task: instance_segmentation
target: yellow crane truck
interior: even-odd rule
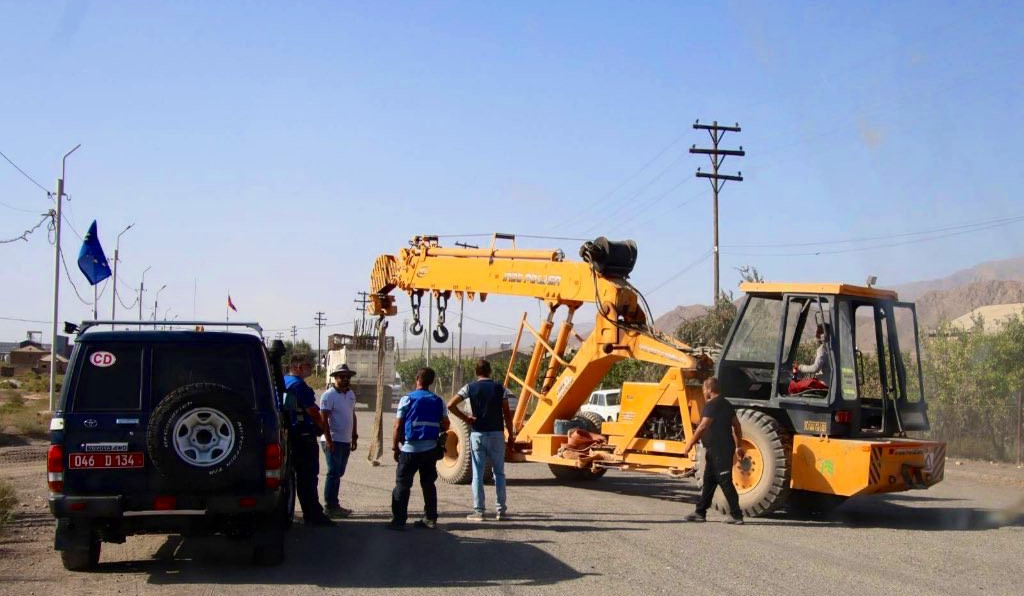
[[[628,280],[638,252],[633,241],[614,242],[601,237],[580,247],[581,261],[567,260],[561,250],[516,249],[514,235],[495,234],[488,248],[442,247],[437,236],[418,236],[397,253],[378,256],[371,274],[371,311],[382,318],[397,313],[395,289],[409,294],[413,334],[424,332],[419,312],[425,293],[431,293],[438,310],[433,338],[446,341],[445,310],[450,299],[484,300],[490,295],[526,296],[544,301],[548,314],[535,329],[523,315],[512,353],[516,354],[525,332],[533,336],[532,357],[521,379],[509,364],[505,385],[520,389],[514,415],[515,442],[506,460],[546,463],[557,478],[577,481],[600,478],[609,468],[700,478],[701,454],[682,455],[684,442],[692,436],[704,404],[700,383],[713,374],[719,378],[723,396],[736,406],[743,432],[744,459],[736,461],[733,476],[745,515],[758,516],[786,507],[816,507],[852,496],[927,488],[943,479],[945,444],[907,438],[905,433],[929,429],[922,387],[916,314],[912,304],[899,302],[894,291],[836,283],[742,283],[745,296],[718,360],[655,330],[643,296]],[[634,359],[667,367],[658,383],[626,382],[622,388],[620,414],[614,423],[576,414],[616,361]],[[469,481],[468,428],[454,419],[446,457],[438,463],[440,477],[455,484]],[[826,375],[813,383],[794,383],[794,366],[819,325],[825,330]],[[585,304],[596,305],[593,329],[571,356],[567,348],[573,329],[573,315]],[[602,436],[604,440],[582,445],[569,443],[566,420]],[[565,312],[552,338],[558,311]]]

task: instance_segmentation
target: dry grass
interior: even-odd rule
[[[6,481],[0,481],[0,530],[10,521],[13,516],[14,508],[18,501],[15,492],[13,485]]]
[[[0,390],[0,433],[15,434],[33,438],[47,438],[49,430],[49,419],[39,414],[40,410],[45,409],[48,405],[45,400],[26,399],[21,391]]]

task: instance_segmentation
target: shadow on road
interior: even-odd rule
[[[593,481],[571,483],[572,488],[631,496],[639,496],[679,503],[695,504],[700,494],[694,482],[647,474],[612,473]],[[547,487],[568,486],[567,482],[553,478],[535,478],[513,479],[509,478],[509,486]]]
[[[349,521],[332,528],[308,528],[298,524],[288,535],[287,559],[282,566],[270,568],[254,567],[250,561],[251,549],[246,543],[222,538],[185,539],[170,536],[152,560],[101,564],[98,571],[110,573],[139,572],[150,574],[149,583],[159,585],[180,585],[209,583],[244,584],[316,585],[327,588],[480,587],[511,584],[529,586],[548,585],[579,578],[584,576],[532,543],[523,541],[456,536],[442,529],[430,530],[411,528],[404,532],[387,531],[380,521]],[[601,528],[610,531],[624,528]]]
[[[893,529],[923,531],[984,531],[1003,527],[1024,525],[1024,517],[1008,512],[962,507],[930,507],[929,502],[945,502],[953,499],[905,495],[889,495],[885,496],[872,496],[852,499],[831,513],[815,517],[784,512],[756,521],[758,525],[777,525],[784,526],[815,525],[875,529]],[[905,506],[900,502],[913,503]]]

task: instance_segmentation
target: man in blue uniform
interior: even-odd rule
[[[400,400],[393,429],[393,453],[397,463],[395,487],[392,494],[392,519],[387,525],[388,529],[404,530],[406,526],[408,505],[414,476],[418,473],[425,503],[423,518],[413,524],[419,527],[435,529],[438,517],[435,481],[437,477],[435,449],[440,432],[448,429],[449,421],[444,401],[428,389],[435,380],[435,371],[430,368],[421,368],[416,374],[416,389]]]
[[[314,392],[303,380],[312,373],[312,354],[292,354],[289,363],[289,374],[284,376],[285,386],[285,408],[291,415],[290,449],[296,481],[296,495],[302,509],[304,523],[315,526],[330,526],[334,524],[324,512],[317,494],[317,489],[319,470],[320,450],[317,444],[317,436],[324,432],[324,425]]]

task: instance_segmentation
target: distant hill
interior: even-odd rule
[[[951,290],[977,282],[990,281],[1017,281],[1024,282],[1024,257],[1003,260],[986,262],[954,273],[946,277],[938,279],[913,282],[897,285],[890,288],[897,291],[903,300],[914,301],[932,291]]]
[[[702,316],[707,313],[710,307],[705,305],[694,304],[696,305],[678,306],[672,310],[655,318],[654,325],[658,330],[669,335],[674,335],[675,331],[684,321]]]
[[[922,295],[914,300],[917,306],[919,322],[922,327],[929,328],[936,326],[942,319],[951,320],[971,312],[976,308],[983,306],[1024,302],[1024,280],[988,280],[975,282],[945,290],[932,290]]]

